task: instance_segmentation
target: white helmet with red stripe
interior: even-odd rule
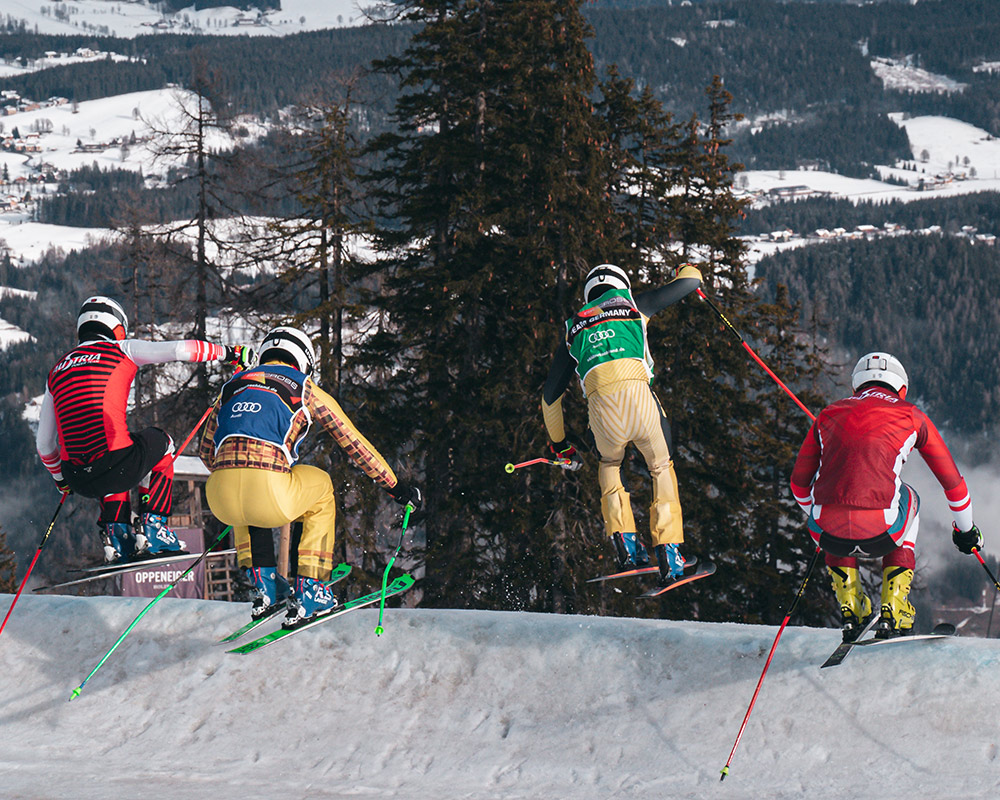
[[[128,320],[124,310],[120,304],[113,299],[103,296],[91,296],[82,305],[78,316],[77,325],[78,338],[82,342],[98,339],[121,340],[126,339],[128,332]]]
[[[900,361],[892,355],[882,352],[873,352],[862,356],[856,365],[852,373],[852,387],[855,391],[861,386],[870,382],[877,382],[890,386],[897,394],[908,385],[908,376]]]

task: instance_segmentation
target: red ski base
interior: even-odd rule
[[[683,575],[683,576],[672,581],[665,586],[658,586],[638,596],[638,599],[645,599],[654,598],[685,584],[705,578],[715,573],[716,569],[716,565],[711,562],[700,562],[692,573]]]

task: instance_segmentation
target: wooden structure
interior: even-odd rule
[[[178,488],[185,489],[185,501],[175,506],[168,522],[171,528],[191,527],[204,529],[206,520],[210,513],[202,501],[202,488],[210,473],[198,457],[179,455],[174,462],[174,488],[176,493]],[[232,601],[235,597],[236,589],[237,564],[234,554],[219,556],[210,554],[206,557],[205,584],[204,598],[212,600]],[[206,536],[206,547],[209,540]]]

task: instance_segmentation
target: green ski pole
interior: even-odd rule
[[[383,619],[387,581],[390,570],[398,554],[403,542],[411,513],[415,508],[411,502],[406,504],[399,542],[383,573],[378,621],[375,631],[376,635],[380,636],[384,631],[382,624]]]
[[[228,525],[212,544],[175,580],[149,603],[145,607],[125,630],[109,650],[81,683],[81,684],[72,691],[69,702],[78,697],[87,683],[101,667],[122,642],[127,635],[151,608],[170,591],[202,561],[222,540],[233,527]]]

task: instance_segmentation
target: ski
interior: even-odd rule
[[[329,614],[291,629],[281,628],[241,646],[227,651],[244,655],[255,651],[295,634],[336,618],[347,613],[379,602],[382,595],[380,590],[362,596],[346,603]],[[386,589],[386,597],[396,595],[406,591],[414,584],[414,578],[408,574],[404,574],[393,581]]]
[[[949,623],[941,623],[934,628],[930,634],[897,636],[884,639],[872,638],[861,641],[856,643],[857,646],[873,646],[924,640],[928,640],[952,637],[956,636],[956,631],[954,626]]]
[[[116,565],[110,565],[102,571],[66,581],[33,589],[33,592],[40,592],[112,577],[162,565],[185,561],[192,561],[202,557],[202,553],[178,555],[147,559]],[[236,553],[235,548],[212,553],[209,555],[230,555]]]
[[[879,618],[878,614],[874,614],[872,619],[865,627],[857,639],[850,642],[842,642],[821,667],[822,668],[840,665],[854,647],[862,647],[901,642],[943,638],[956,635],[955,627],[949,623],[941,623],[934,628],[931,634],[911,636],[899,636],[882,639],[878,638],[862,638],[873,629]]]
[[[700,561],[694,571],[673,580],[665,586],[657,586],[645,592],[637,597],[637,599],[649,599],[658,597],[665,593],[688,583],[710,576],[716,572],[716,566],[713,562],[705,561]]]
[[[854,640],[841,642],[833,652],[821,666],[821,668],[825,668],[838,665],[845,659],[855,645],[867,634],[873,629],[879,620],[879,614],[873,611],[871,619],[866,624],[858,636]]]
[[[656,573],[658,572],[658,567],[654,565],[645,567],[637,568],[620,572],[608,574],[589,579],[585,582],[590,583],[601,582],[620,578],[638,576]]]
[[[639,567],[619,572],[604,575],[589,579],[585,582],[590,583],[600,582],[627,577],[639,576],[658,573],[659,569],[656,565]],[[692,555],[687,560],[688,567],[695,567],[698,561],[698,557]]]
[[[286,603],[283,599],[275,605],[267,614],[252,620],[229,635],[218,640],[216,644],[228,643],[237,640],[261,624],[271,619],[286,608]],[[345,563],[340,563],[333,571],[330,579],[325,583],[328,587],[347,577],[351,570],[351,566]]]

